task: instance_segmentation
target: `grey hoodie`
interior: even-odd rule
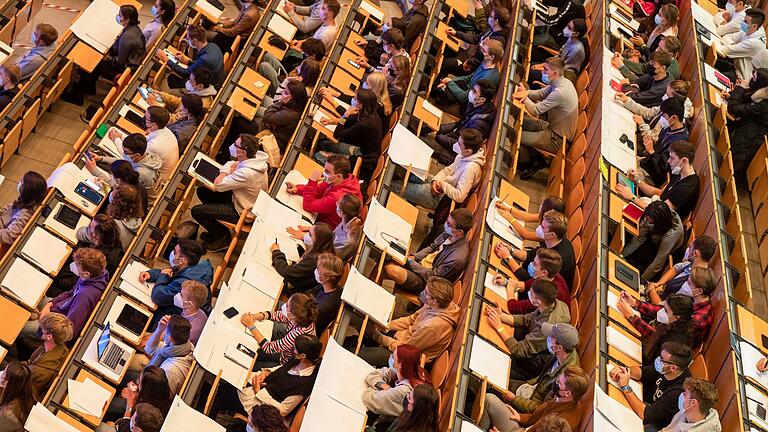
[[[454,201],[458,203],[463,203],[473,188],[478,184],[483,173],[483,167],[486,161],[483,148],[468,157],[457,155],[454,162],[437,173],[433,180],[439,182],[445,194]]]
[[[145,189],[149,197],[154,197],[160,188],[160,180],[159,171],[162,166],[162,161],[159,156],[151,152],[147,151],[143,159],[136,163],[131,159],[125,157],[121,158],[130,162],[133,168],[139,174],[139,185]],[[98,171],[95,175],[109,183],[112,188],[116,187],[109,174],[102,169],[98,169]],[[115,158],[106,157],[102,160],[106,163],[110,164],[119,159]]]
[[[718,413],[714,408],[710,408],[709,412],[704,420],[694,423],[688,423],[686,419],[683,411],[679,411],[673,418],[671,422],[668,426],[661,430],[661,432],[718,432],[723,431],[719,420]]]

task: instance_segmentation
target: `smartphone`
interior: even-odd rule
[[[104,197],[100,194],[93,188],[84,182],[80,182],[75,189],[76,193],[90,202],[96,205],[100,204]]]
[[[85,158],[89,160],[93,160],[93,158],[89,151],[87,149],[84,153]]]
[[[140,94],[143,99],[147,99],[149,94],[150,92],[151,94],[151,89],[144,87],[138,87],[138,90]]]
[[[348,60],[348,63],[357,69],[361,68],[359,67],[361,66],[357,63],[351,60]]]
[[[230,319],[238,315],[239,315],[239,311],[234,307],[229,307],[231,308],[226,309],[223,313],[226,318]]]

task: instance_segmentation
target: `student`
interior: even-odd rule
[[[623,293],[617,305],[621,314],[637,329],[641,336],[643,350],[642,354],[643,364],[649,364],[658,354],[664,342],[672,341],[692,347],[697,346],[693,344],[693,301],[691,296],[682,294],[673,294],[668,297],[661,306],[654,306],[629,298],[629,294]],[[697,318],[699,322],[697,334],[706,335],[712,317],[705,315]],[[637,307],[639,315],[633,311],[632,306]],[[707,312],[711,313],[711,309],[706,306]]]
[[[73,333],[72,322],[64,315],[52,311],[40,319],[42,345],[36,349],[26,363],[29,367],[31,374],[31,384],[36,400],[43,400],[51,385],[67,359],[69,352],[66,343],[72,339]]]
[[[292,80],[286,86],[287,90],[280,99],[276,99],[274,103],[265,110],[260,127],[261,130],[268,130],[274,135],[282,153],[284,154],[299,122],[304,109],[308,102],[308,98],[304,84],[300,81]]]
[[[536,250],[535,258],[528,267],[528,272],[531,278],[526,281],[514,281],[510,286],[510,280],[498,272],[494,280],[495,284],[507,287],[508,296],[507,309],[510,314],[524,314],[534,311],[536,308],[526,296],[532,284],[536,280],[541,279],[550,281],[557,287],[557,298],[566,304],[570,304],[570,291],[568,285],[559,272],[562,266],[562,259],[557,250],[541,247]],[[518,293],[515,295],[509,295],[514,293]]]
[[[37,208],[45,198],[47,191],[46,179],[36,172],[32,171],[28,171],[23,176],[17,185],[19,195],[14,201],[0,208],[0,244],[7,246],[11,246],[21,233],[31,218]]]
[[[281,85],[279,78],[281,70],[285,70],[287,75],[292,75],[295,71],[293,65],[283,65],[277,58],[269,54],[269,58],[265,55],[264,60],[259,65],[259,73],[267,79],[270,83],[268,94],[273,94]],[[327,50],[325,44],[319,39],[312,37],[308,37],[300,42],[300,46],[301,56],[305,59],[310,58],[318,62],[318,64],[323,64],[325,55]],[[299,64],[298,59],[292,61],[292,64]]]
[[[642,61],[641,54],[638,50],[628,50],[623,53],[615,53],[611,61],[612,65],[620,71],[625,78],[632,80],[646,74],[653,69],[648,62]],[[679,60],[678,62],[677,57],[682,47],[680,39],[675,36],[663,36],[660,40],[656,51],[664,51],[668,53],[671,59],[670,64],[667,68],[667,74],[676,80],[681,79]]]
[[[187,280],[195,280],[209,287],[212,281],[213,269],[209,260],[200,260],[206,250],[197,242],[190,239],[180,238],[168,258],[170,268],[162,269],[152,269],[139,275],[139,282],[149,282],[154,283],[151,296],[153,302],[157,304],[158,310],[177,314],[180,310],[174,306],[174,296],[181,291],[183,282]]]
[[[183,94],[195,95],[200,97],[205,109],[209,109],[217,93],[211,82],[212,76],[212,72],[202,65],[189,74],[189,78],[185,84],[185,90]],[[182,107],[182,102],[181,97],[168,92],[156,91],[149,93],[146,100],[149,105],[157,106],[161,106],[160,100],[162,100],[162,105],[170,112],[170,124],[177,121],[184,115],[181,111]]]
[[[97,162],[110,165],[110,172],[120,172],[124,169],[119,165],[111,166],[120,161],[126,161],[136,174],[135,185],[131,174],[126,173],[124,177],[128,180],[128,183],[141,189],[147,197],[157,195],[161,186],[160,173],[164,163],[157,154],[147,150],[147,139],[143,134],[133,133],[126,136],[122,141],[123,156],[121,159],[112,157],[101,156],[89,152],[91,157],[85,157],[85,167],[94,175],[112,188],[119,187],[118,181],[104,170],[98,167]]]
[[[639,192],[652,199],[658,199],[664,202],[677,213],[681,220],[686,220],[696,205],[699,197],[699,179],[693,167],[693,159],[695,155],[695,150],[692,144],[686,141],[677,141],[670,145],[669,157],[668,161],[671,169],[670,179],[663,189],[651,186],[637,177],[636,171],[630,169],[626,176],[636,183]],[[623,183],[619,183],[616,187],[618,193],[642,209],[646,209],[649,200],[640,198],[632,193],[631,189]]]
[[[211,27],[207,34],[208,40],[219,46],[222,52],[231,51],[232,45],[238,35],[243,39],[247,39],[260,20],[260,12],[255,0],[241,0],[241,8],[234,20],[225,24],[219,23]]]
[[[285,280],[287,290],[291,292],[305,292],[314,287],[317,282],[314,275],[317,263],[317,257],[323,253],[333,253],[333,231],[324,223],[315,223],[304,236],[306,249],[298,261],[292,264],[288,264],[285,253],[281,251],[279,243],[274,243],[270,248],[272,255],[272,264],[274,268]],[[296,247],[292,244],[288,247]]]
[[[563,36],[567,37],[567,41],[560,49],[558,57],[565,63],[565,70],[564,74],[569,74],[571,79],[574,81],[588,61],[588,42],[586,39],[587,28],[585,19],[575,19],[570,21],[563,31]],[[528,82],[540,81],[542,76],[540,72],[543,70],[543,64],[536,64],[531,67]]]
[[[286,183],[288,193],[302,195],[303,199],[303,209],[317,214],[316,222],[326,223],[333,229],[340,223],[341,218],[336,211],[336,203],[344,194],[351,194],[362,201],[362,196],[358,179],[351,172],[351,166],[348,158],[340,155],[331,155],[324,165],[324,171],[316,171],[312,173],[306,185],[296,185],[289,182]]]
[[[21,363],[15,362],[11,362],[5,368],[2,375],[2,391],[0,394],[0,431],[5,432],[15,432],[24,430],[24,426],[35,402],[32,389],[31,372],[29,367]]]
[[[285,419],[277,408],[271,405],[261,404],[263,405],[255,405],[251,410],[248,423],[246,427],[246,432],[288,432],[288,428],[285,422]],[[321,3],[321,0],[316,3]]]
[[[315,270],[315,279],[318,285],[308,292],[313,297],[318,307],[318,314],[316,324],[316,330],[317,334],[322,334],[336,319],[341,303],[341,298],[342,290],[339,284],[344,272],[344,264],[342,260],[331,253],[322,253],[317,258],[317,267]]]
[[[334,230],[334,248],[336,255],[344,261],[349,261],[357,249],[362,235],[361,202],[359,198],[352,194],[345,194],[337,201],[337,214],[341,216],[341,221]]]
[[[622,255],[627,261],[641,272],[641,280],[646,281],[655,279],[666,263],[669,256],[679,249],[684,241],[684,228],[679,216],[665,203],[660,201],[653,201],[646,207],[640,220],[639,235],[633,238],[627,243],[622,251]]]
[[[466,268],[470,253],[469,245],[467,244],[466,237],[473,224],[472,213],[463,207],[451,212],[444,226],[444,233],[439,236],[428,246],[420,250],[413,255],[407,255],[405,267],[391,261],[384,264],[383,273],[385,278],[394,280],[397,286],[409,292],[417,294],[423,290],[432,276],[436,276],[447,279],[452,283],[458,279]],[[435,253],[431,268],[422,262],[427,256]]]
[[[160,157],[162,164],[160,171],[160,177],[163,182],[167,181],[175,171],[179,158],[179,147],[176,138],[172,132],[166,127],[170,120],[170,114],[165,108],[157,106],[149,106],[145,112],[144,119],[146,126],[147,151],[155,154]],[[122,148],[125,135],[120,131],[112,127],[108,133],[108,137],[116,144],[118,148]]]
[[[522,432],[527,430],[544,432],[538,426],[547,421],[545,417],[553,414],[559,416],[571,428],[563,430],[578,430],[584,410],[580,407],[580,402],[592,384],[589,376],[579,366],[568,366],[559,374],[552,387],[552,398],[538,406],[532,414],[524,419],[517,410],[505,404],[495,394],[487,394],[485,402],[485,408],[479,424],[484,430],[492,425],[499,431]]]
[[[554,210],[558,213],[565,214],[565,203],[560,197],[554,196],[550,196],[545,198],[541,205],[538,213],[526,212],[508,204],[502,200],[496,204],[497,212],[509,222],[514,230],[525,240],[534,241],[538,242],[544,240],[544,232],[542,226],[543,218],[544,214],[550,210]],[[534,231],[525,227],[524,223],[530,223],[534,222],[538,224]]]
[[[679,292],[686,294],[691,294],[691,289],[688,281],[690,273],[693,268],[709,268],[709,262],[714,255],[717,249],[717,242],[712,238],[706,235],[699,235],[691,242],[690,246],[686,249],[683,261],[674,265],[661,276],[657,282],[647,282],[645,289],[645,294],[651,304],[658,305],[671,294]]]
[[[171,394],[177,394],[184,382],[193,362],[193,343],[189,340],[191,328],[191,322],[179,315],[166,315],[160,319],[156,328],[147,341],[144,349],[147,354],[152,356],[149,365],[158,367],[165,371]]]
[[[161,411],[149,403],[138,403],[134,408],[133,415],[128,419],[127,428],[130,432],[160,432],[164,419]],[[122,421],[117,429],[120,432],[125,432],[124,428],[126,427],[125,419],[121,419]]]
[[[283,9],[287,14],[292,23],[296,26],[301,34],[309,34],[315,32],[321,25],[323,22],[322,9],[323,0],[318,0],[307,6],[294,3],[290,1],[286,1],[283,6]]]
[[[163,369],[157,366],[147,366],[134,382],[135,386],[128,385],[123,389],[119,398],[114,398],[108,409],[107,418],[118,416],[125,418],[131,418],[139,412],[139,406],[146,405],[153,407],[161,417],[168,414],[174,397],[171,391],[166,373]],[[116,422],[117,431],[125,431],[122,418]]]
[[[237,140],[229,146],[229,152],[234,161],[228,162],[221,167],[219,175],[214,179],[212,187],[202,186],[197,189],[197,195],[202,204],[194,206],[191,211],[193,218],[207,231],[200,236],[204,242],[203,246],[210,252],[215,252],[223,250],[229,246],[231,239],[230,231],[220,221],[237,223],[242,212],[252,208],[260,191],[266,191],[269,183],[268,172],[268,155],[262,150],[260,142],[254,136],[242,133]]]
[[[294,81],[298,81],[303,84],[308,97],[311,96],[320,74],[320,63],[309,56],[301,62],[293,72],[287,75],[277,88],[273,97],[267,95],[255,115],[255,119],[263,119],[267,109],[274,103],[276,99],[281,99],[286,92],[288,92],[287,87],[289,82]]]
[[[376,111],[380,118],[382,125],[382,136],[389,132],[390,121],[395,108],[393,102],[390,97],[390,90],[387,83],[387,79],[383,72],[373,71],[367,75],[363,87],[366,87],[372,91],[376,97],[377,104]],[[402,104],[402,100],[399,100],[398,105]]]
[[[538,246],[556,250],[560,255],[562,262],[560,273],[569,287],[573,285],[576,262],[571,242],[566,237],[568,219],[562,214],[553,209],[544,213],[540,226],[543,237]],[[528,270],[535,258],[537,248],[524,251],[515,249],[503,243],[499,243],[494,249],[494,253],[501,259],[503,263],[513,271],[518,280],[525,281],[532,278]],[[521,260],[521,264],[516,263]]]
[[[663,36],[677,36],[678,32],[678,27],[679,9],[673,4],[665,4],[660,7],[657,13],[654,17],[655,27],[652,32],[648,35],[647,39],[640,35],[633,36],[628,40],[638,47],[640,51],[645,53],[655,51]]]
[[[498,87],[500,77],[498,68],[502,58],[504,51],[502,44],[496,40],[491,39],[487,39],[479,45],[483,54],[483,62],[476,68],[472,74],[453,78],[443,78],[437,86],[438,91],[433,95],[440,99],[436,102],[441,105],[448,105],[457,104],[461,107],[466,107],[468,103],[469,94],[479,80],[484,79],[496,87]]]
[[[480,181],[486,160],[483,146],[483,138],[477,129],[462,129],[459,134],[459,138],[453,145],[452,152],[454,159],[451,164],[443,168],[433,177],[429,177],[424,181],[410,174],[403,196],[410,202],[431,210],[436,209],[441,200],[446,196],[457,204],[462,204]],[[392,190],[400,191],[402,187],[402,180],[392,180]]]
[[[537,280],[532,283],[528,296],[532,303],[538,309],[525,315],[512,315],[503,313],[500,307],[487,307],[485,319],[504,341],[511,353],[512,365],[509,379],[516,380],[527,380],[538,376],[551,355],[548,350],[547,339],[541,328],[543,323],[549,323],[553,324],[570,322],[570,314],[567,305],[556,298],[557,293],[555,285],[551,281]],[[520,340],[514,335],[508,334],[502,323],[507,324],[520,329]]]
[[[106,214],[114,220],[118,227],[120,240],[124,250],[127,250],[131,243],[135,234],[142,222],[144,216],[143,205],[140,193],[135,187],[125,185],[117,188],[110,194],[111,200],[107,208]],[[85,243],[90,244],[92,240],[90,233],[85,226],[78,230],[76,235],[78,240]]]
[[[404,94],[408,87],[410,80],[411,72],[410,61],[403,56],[394,57],[391,62],[384,66],[383,72],[387,78],[387,82],[389,97],[392,104],[393,110],[397,110],[402,104],[404,99]]]
[[[746,11],[744,21],[740,24],[741,28],[740,32],[731,34],[724,36],[721,40],[722,45],[717,46],[717,51],[728,59],[732,61],[734,65],[737,79],[748,80],[752,75],[752,68],[751,59],[758,54],[766,49],[766,34],[763,25],[765,21],[765,12],[757,8],[751,8]],[[723,65],[724,61],[719,60],[717,66]]]
[[[450,26],[447,30],[448,34],[470,45],[466,50],[461,50],[456,55],[448,49],[445,53],[438,78],[451,74],[461,76],[471,71],[483,61],[483,55],[480,49],[480,43],[486,39],[493,39],[505,45],[509,36],[510,29],[508,25],[510,18],[510,13],[508,9],[498,4],[493,4],[487,18],[487,23],[488,27],[483,31],[459,31]]]
[[[441,277],[431,276],[424,290],[424,304],[419,310],[408,316],[393,320],[388,324],[386,334],[374,329],[368,335],[378,346],[368,347],[362,347],[359,356],[375,367],[383,367],[394,350],[404,344],[411,345],[419,349],[425,357],[425,362],[430,363],[448,348],[456,329],[461,312],[457,304],[453,302],[454,290],[451,282]]]
[[[173,0],[156,0],[152,6],[150,11],[153,19],[150,23],[146,25],[142,31],[147,47],[153,47],[156,41],[158,40],[162,33],[173,20],[176,10],[176,6]]]
[[[252,386],[238,391],[238,396],[244,408],[248,412],[258,405],[270,405],[278,409],[284,420],[290,418],[301,404],[311,393],[319,370],[320,354],[322,346],[317,337],[303,334],[296,336],[292,358],[274,370],[264,369],[254,375],[251,380]]]
[[[203,102],[200,96],[193,94],[184,94],[181,98],[181,103],[176,113],[172,116],[172,120],[167,124],[167,128],[171,131],[176,138],[180,154],[182,154],[188,145],[192,137],[197,130],[199,125],[204,120],[205,110]]]
[[[189,341],[196,345],[208,318],[207,314],[200,308],[208,302],[209,291],[207,286],[200,282],[195,280],[185,280],[181,285],[181,290],[174,297],[174,306],[182,310],[180,315],[189,321],[191,326],[190,331]]]
[[[58,32],[52,25],[45,23],[40,23],[35,26],[31,36],[34,47],[30,49],[22,56],[16,59],[15,65],[19,67],[20,73],[20,80],[24,81],[30,78],[48,59],[56,47],[56,41],[58,37]]]
[[[537,47],[547,47],[557,50],[565,43],[567,38],[562,34],[570,21],[574,19],[585,19],[586,15],[584,6],[582,1],[576,0],[567,0],[553,4],[557,11],[549,15],[548,10],[542,13],[537,13],[537,18],[541,23],[546,32],[535,32],[533,41],[532,62],[537,63],[546,60],[550,55],[550,53]]]
[[[730,0],[725,3],[725,8],[714,15],[714,22],[717,26],[716,31],[719,36],[723,36],[741,31],[741,23],[745,21],[746,13],[749,6],[746,0]]]
[[[660,431],[665,432],[710,431],[716,432],[720,432],[722,428],[717,410],[714,408],[718,400],[718,390],[717,386],[699,378],[689,377],[684,381],[683,386],[684,391],[680,395],[678,401],[679,412],[673,417],[670,424]]]
[[[524,120],[519,160],[525,169],[520,177],[527,180],[548,164],[541,158],[530,147],[557,154],[562,143],[557,137],[575,138],[578,113],[578,96],[572,82],[564,77],[565,65],[563,61],[556,57],[552,57],[543,62],[542,77],[543,83],[548,85],[540,90],[527,90],[521,85],[517,86],[513,95],[514,99],[524,104],[528,115]],[[546,113],[546,120],[541,119],[537,120],[529,116],[542,117]]]
[[[268,363],[284,365],[293,358],[295,342],[300,335],[316,336],[315,324],[318,313],[318,308],[311,295],[300,293],[292,294],[286,303],[285,310],[250,313],[246,313],[241,316],[241,323],[245,325],[260,345],[259,362],[263,364]],[[278,323],[288,324],[285,336],[271,341],[261,334],[254,322],[268,320]],[[272,337],[278,336],[273,330]]]
[[[653,142],[657,140],[662,127],[660,106],[648,107],[639,104],[623,93],[616,93],[615,99],[623,103],[626,108],[634,114],[633,118],[638,127],[641,136],[649,136]],[[686,120],[692,118],[693,114],[693,106],[688,96],[690,89],[690,83],[683,80],[673,80],[667,87],[665,95],[662,98],[662,102],[667,99],[674,97],[679,97],[684,98],[685,102],[684,107],[684,116]]]
[[[680,97],[673,97],[662,101],[660,109],[661,117],[658,122],[663,126],[655,142],[647,135],[643,137],[643,145],[646,156],[639,161],[638,166],[639,178],[642,178],[644,182],[654,186],[659,186],[665,183],[671,170],[669,166],[669,150],[672,143],[680,141],[688,141],[689,137],[688,131],[684,123],[685,105],[684,99]]]
[[[18,66],[11,64],[0,65],[0,110],[4,110],[13,100],[19,91],[20,71]]]
[[[405,344],[397,347],[392,354],[392,362],[390,366],[371,371],[365,378],[366,387],[362,395],[362,400],[367,409],[373,413],[385,416],[399,416],[403,410],[403,403],[408,394],[412,392],[414,387],[421,384],[429,384],[429,379],[426,372],[420,365],[421,352],[415,346]]]
[[[402,412],[389,427],[386,432],[433,432],[438,430],[439,395],[437,390],[427,384],[419,384],[414,386],[412,391],[406,396],[404,407]],[[370,426],[366,428],[366,432],[375,432],[374,428]]]
[[[166,86],[172,89],[177,89],[185,87],[185,83],[194,72],[200,67],[204,67],[212,73],[212,77],[211,82],[214,87],[220,88],[223,83],[225,76],[222,51],[216,44],[208,43],[205,29],[200,25],[188,25],[186,29],[186,39],[188,46],[196,52],[194,61],[181,53],[175,55],[176,62],[170,61],[164,50],[156,49],[155,56],[160,60],[167,63],[173,73],[166,78]]]
[[[646,366],[614,367],[609,374],[610,379],[618,383],[622,392],[633,411],[642,419],[645,426],[654,430],[658,430],[669,425],[671,421],[678,411],[678,404],[679,396],[684,390],[684,383],[690,375],[688,367],[692,359],[691,350],[688,346],[673,342],[667,342],[663,344],[660,356],[656,357],[652,365]],[[630,379],[640,381],[643,386],[643,395],[642,399],[635,395],[632,388],[629,384]]]
[[[102,177],[96,177],[97,182],[104,184],[111,190],[108,196],[108,200],[113,200],[116,194],[116,190],[122,187],[131,187],[137,190],[139,194],[140,206],[143,213],[146,214],[148,210],[149,192],[140,184],[140,175],[134,168],[132,163],[134,154],[128,159],[117,159],[109,165],[109,172],[107,180]],[[160,191],[159,181],[158,186],[154,189],[150,191],[154,195]],[[159,157],[157,160],[157,170],[159,170]],[[86,160],[86,169],[91,163]]]
[[[764,142],[764,138],[768,133],[768,69],[758,69],[753,71],[753,75],[749,81],[736,85],[730,93],[723,94],[727,99],[727,113],[737,118],[734,122],[729,120],[728,130],[730,134],[731,151],[734,172],[738,176],[743,177],[749,164],[753,159],[760,145]]]
[[[402,56],[410,60],[409,52],[405,47],[405,39],[401,30],[394,28],[390,28],[382,32],[379,43],[375,40],[369,41],[359,41],[357,45],[365,48],[365,55],[356,57],[355,62],[366,70],[367,74],[375,71],[377,67],[389,64],[394,58]]]
[[[647,73],[632,80],[625,79],[621,81],[622,87],[622,92],[639,104],[648,107],[653,107],[662,103],[662,97],[666,94],[666,90],[669,84],[673,81],[673,77],[669,74],[667,70],[671,63],[671,56],[665,51],[657,50],[650,56],[649,69]]]
[[[399,29],[403,33],[405,40],[405,47],[410,48],[418,36],[423,33],[426,28],[429,15],[429,9],[425,4],[425,0],[409,0],[411,7],[402,17],[392,17],[381,27],[394,28]]]

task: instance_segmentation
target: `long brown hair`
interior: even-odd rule
[[[25,423],[30,412],[35,402],[33,394],[31,378],[31,371],[28,365],[17,362],[12,362],[6,366],[4,374],[5,385],[0,396],[0,407],[5,408],[10,408],[15,416],[21,424]]]
[[[13,203],[13,207],[20,209],[33,209],[40,205],[44,199],[47,191],[47,184],[45,178],[38,173],[33,171],[28,171],[23,177],[18,198]]]
[[[405,410],[397,420],[396,432],[434,432],[438,431],[438,413],[439,397],[436,389],[429,385],[425,384],[415,386],[412,394],[413,404],[411,411]]]
[[[107,209],[107,214],[116,220],[121,220],[133,218],[143,218],[144,214],[140,194],[136,187],[125,185],[117,188],[114,192],[112,200]]]

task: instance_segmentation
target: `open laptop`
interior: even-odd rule
[[[103,332],[97,343],[97,355],[99,363],[111,370],[117,374],[121,374],[124,367],[126,367],[130,357],[130,353],[117,345],[111,341],[110,332],[110,325],[108,322],[104,328]]]

